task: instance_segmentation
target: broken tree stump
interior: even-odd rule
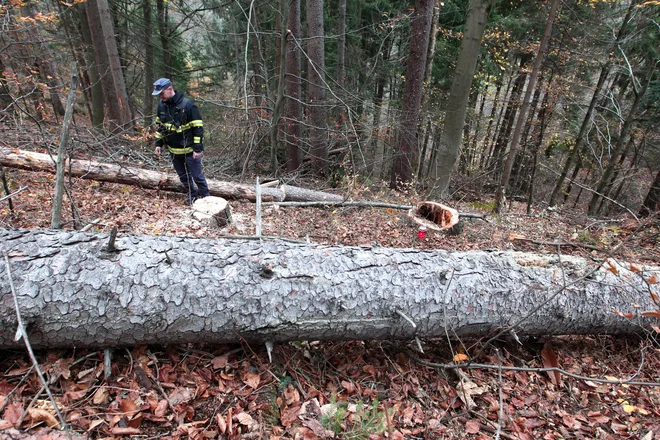
[[[201,222],[206,222],[209,227],[222,228],[232,224],[232,219],[231,208],[227,200],[219,197],[210,196],[196,200],[192,205],[192,217]]]

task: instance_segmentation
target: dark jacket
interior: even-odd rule
[[[160,147],[167,145],[171,154],[188,154],[194,152],[201,152],[204,150],[203,143],[203,134],[204,132],[201,114],[196,105],[190,100],[184,97],[183,93],[179,92],[175,92],[174,96],[166,101],[160,100],[158,104],[156,123],[159,125],[156,134],[156,146]]]

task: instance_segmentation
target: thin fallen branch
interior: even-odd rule
[[[544,372],[557,372],[563,375],[579,380],[605,384],[624,385],[655,387],[660,387],[660,382],[635,381],[630,378],[623,380],[602,379],[602,378],[584,376],[569,372],[561,368],[555,367],[519,367],[498,365],[484,364],[479,363],[451,364],[436,363],[423,360],[417,357],[410,351],[406,350],[407,355],[413,360],[418,363],[425,366],[437,369],[449,370],[472,369],[484,369],[510,371],[543,373]],[[638,371],[631,378],[637,376]]]
[[[10,199],[21,192],[28,188],[29,187],[25,186],[20,188],[16,191],[1,198],[0,197],[0,202],[4,201],[5,200]]]
[[[409,210],[414,207],[411,205],[402,205],[383,202],[355,201],[333,202],[264,202],[263,205],[271,205],[301,207],[366,207],[387,208],[401,210]],[[480,219],[488,222],[488,220],[484,214],[470,213],[459,213],[459,217]]]
[[[14,302],[18,325],[17,333],[15,339],[16,340],[23,339],[24,341],[31,360],[39,378],[48,395],[51,402],[59,419],[61,429],[66,431],[66,422],[51,391],[48,386],[48,384],[43,375],[33,351],[21,316],[16,292],[13,281],[8,254],[3,250],[3,254],[6,266],[6,270],[10,287]]]
[[[549,241],[538,240],[521,237],[513,237],[513,241],[522,241],[532,243],[538,245],[544,245],[556,247],[568,246],[576,248],[581,248],[593,250],[601,252],[609,252],[608,250],[595,246],[586,244],[569,242],[564,240],[551,242]]]

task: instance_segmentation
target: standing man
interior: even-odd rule
[[[157,120],[158,128],[156,134],[155,151],[157,155],[161,154],[161,147],[167,145],[173,165],[187,194],[186,205],[191,205],[196,199],[209,196],[209,192],[207,182],[202,172],[203,140],[203,123],[201,114],[194,102],[184,97],[183,93],[174,91],[171,80],[164,78],[159,78],[154,84],[153,96],[160,96],[157,111]]]

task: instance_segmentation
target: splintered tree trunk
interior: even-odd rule
[[[633,333],[647,329],[658,320],[639,316],[654,307],[649,293],[659,294],[659,285],[645,284],[642,278],[650,276],[651,272],[634,273],[621,266],[597,269],[581,258],[484,251],[453,252],[406,249],[320,246],[273,241],[186,239],[178,237],[118,236],[109,250],[108,235],[46,230],[0,230],[0,265],[0,349],[18,347],[22,342],[13,341],[18,327],[9,278],[9,272],[30,343],[37,347],[97,347],[141,344],[220,343],[243,340],[258,341],[369,339],[391,339],[484,336],[509,327],[519,335]],[[630,313],[629,319],[620,315]]]

